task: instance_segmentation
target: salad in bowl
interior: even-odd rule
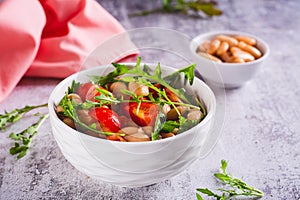
[[[64,123],[71,127],[89,135],[109,140],[124,142],[145,142],[158,140],[175,136],[193,127],[202,121],[206,116],[207,112],[205,106],[197,95],[188,92],[184,87],[180,86],[180,81],[182,74],[186,85],[187,81],[190,85],[193,83],[195,65],[191,65],[176,71],[166,76],[162,76],[160,64],[158,64],[152,75],[148,64],[140,65],[140,57],[135,66],[113,63],[115,70],[104,76],[90,76],[90,82],[81,83],[73,81],[64,96],[56,107],[57,114]]]
[[[176,175],[184,170],[202,155],[206,154],[212,144],[210,135],[215,117],[216,105],[216,99],[210,88],[202,81],[194,76],[195,65],[191,65],[181,69],[177,69],[159,64],[145,64],[138,58],[137,62],[124,64],[116,63],[93,68],[79,72],[68,77],[57,85],[49,97],[48,105],[51,125],[54,137],[64,157],[77,169],[90,177],[112,184],[129,187],[138,187],[156,183]]]

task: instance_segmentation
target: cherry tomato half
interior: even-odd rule
[[[137,114],[136,112],[138,107],[138,103],[134,102],[133,102],[129,104],[129,114],[132,120],[137,124],[141,126],[146,126],[151,125],[152,127],[155,123],[158,112],[158,106],[152,103],[148,102],[142,102],[139,108],[139,110]]]
[[[105,107],[95,108],[95,114],[97,119],[101,125],[102,128],[106,130],[107,129],[112,132],[118,132],[120,129],[121,125],[120,120],[118,114],[111,110],[111,109]],[[90,115],[93,117],[93,114]]]

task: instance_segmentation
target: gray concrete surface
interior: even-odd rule
[[[121,0],[109,1],[100,1],[100,3],[128,29],[147,26],[158,26],[178,30],[192,37],[200,33],[216,30],[236,30],[248,32],[263,38],[270,45],[271,53],[264,66],[251,83],[240,89],[226,91],[227,98],[226,105],[226,116],[221,137],[212,152],[205,159],[199,160],[178,176],[154,185],[140,188],[123,188],[103,183],[89,178],[72,167],[65,159],[59,150],[51,132],[49,120],[45,123],[34,140],[31,149],[26,157],[18,161],[13,157],[9,155],[8,150],[12,143],[7,137],[10,132],[20,130],[31,122],[31,118],[27,117],[24,121],[0,133],[0,199],[122,199],[126,200],[141,199],[195,199],[195,188],[200,187],[216,188],[220,186],[214,179],[212,175],[219,167],[220,160],[225,159],[229,161],[229,166],[228,170],[238,177],[243,177],[248,182],[264,191],[266,196],[262,199],[272,199],[293,200],[300,199],[300,79],[300,63],[299,59],[300,47],[300,4],[299,0],[287,1],[281,0],[277,1],[273,0],[264,1],[258,0],[249,1],[243,0],[237,1],[227,0],[219,1],[219,7],[225,12],[222,16],[209,19],[190,18],[180,15],[155,14],[143,17],[128,18],[128,13],[155,6],[157,1]],[[59,81],[54,79],[32,79],[26,78],[21,81],[13,92],[0,106],[0,112],[29,104],[36,104],[46,102],[51,91]]]

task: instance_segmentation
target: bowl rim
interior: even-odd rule
[[[190,45],[190,50],[194,56],[195,56],[203,60],[204,58],[206,61],[210,61],[217,65],[221,67],[234,66],[250,66],[254,64],[259,63],[263,61],[268,57],[270,53],[270,49],[268,44],[262,39],[259,37],[246,32],[229,30],[220,30],[216,31],[212,31],[200,34],[196,36],[191,40]],[[231,35],[239,35],[248,36],[253,38],[256,39],[259,44],[262,45],[265,50],[264,55],[259,58],[249,62],[243,63],[227,63],[223,62],[221,63],[213,61],[198,55],[196,52],[197,49],[194,49],[193,46],[195,44],[200,45],[200,41],[205,41],[201,38],[211,37],[215,35],[220,35],[218,34]]]
[[[202,86],[207,90],[209,94],[209,98],[211,101],[211,107],[210,112],[208,112],[206,117],[199,123],[195,126],[190,129],[179,134],[174,137],[171,137],[159,140],[143,142],[123,142],[115,141],[99,138],[98,137],[99,141],[104,142],[108,142],[119,145],[134,145],[141,146],[162,143],[167,143],[173,140],[178,140],[188,134],[191,130],[202,127],[210,121],[215,114],[216,110],[216,98],[213,92],[209,86],[204,82],[197,77],[193,79],[199,81]],[[54,119],[54,123],[58,123],[59,125],[67,128],[67,130],[73,132],[77,134],[82,134],[90,138],[98,138],[84,133],[74,129],[66,125],[63,121],[59,119],[54,109],[55,101],[58,97],[55,96],[58,90],[66,85],[70,85],[73,80],[81,73],[95,70],[99,67],[106,68],[112,67],[113,66],[110,64],[98,66],[80,71],[69,76],[64,79],[59,83],[56,86],[51,93],[48,100],[48,106],[50,118]],[[176,68],[161,64],[161,67],[168,68],[174,70],[179,70]],[[148,64],[150,67],[158,64],[150,63],[140,63],[143,64]],[[137,63],[133,63],[119,63],[122,64],[130,65],[134,65]],[[53,126],[51,122],[51,127]]]

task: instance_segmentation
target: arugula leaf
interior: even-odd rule
[[[204,12],[206,15],[211,16],[217,16],[222,14],[222,11],[215,7],[216,6],[212,3],[204,3],[200,4],[196,2],[191,1],[189,2],[185,2],[188,7],[189,7],[193,10],[197,12],[200,11]]]
[[[24,115],[25,114],[30,111],[37,108],[43,107],[47,107],[48,104],[46,103],[44,104],[33,106],[26,105],[26,106],[20,109],[16,109],[10,112],[5,111],[5,113],[4,114],[0,114],[0,130],[4,129],[9,123],[14,123],[20,120]]]
[[[199,192],[208,196],[212,196],[216,198],[218,200],[228,200],[232,198],[232,197],[241,196],[249,196],[261,198],[264,194],[263,192],[257,189],[252,186],[250,186],[246,183],[245,182],[230,175],[226,172],[227,165],[227,161],[223,160],[221,160],[221,165],[220,170],[221,168],[221,173],[215,173],[214,176],[215,177],[220,181],[226,185],[230,186],[232,188],[230,189],[226,189],[220,188],[216,190],[223,192],[221,196],[217,194],[206,188],[197,188],[196,190]]]
[[[125,89],[121,90],[122,93],[126,95],[131,96],[134,98],[137,98],[136,94],[128,90],[123,90]]]
[[[161,7],[155,8],[151,10],[147,10],[136,13],[133,13],[128,16],[143,16],[158,12],[169,13],[181,13],[185,15],[190,15],[190,12],[193,11],[195,16],[195,14],[201,17],[198,12],[202,11],[205,14],[210,17],[214,16],[218,16],[222,14],[222,11],[215,6],[216,2],[212,0],[195,0],[191,1],[183,0],[162,0],[162,2]]]
[[[176,128],[179,128],[180,124],[176,121],[168,120],[170,121],[166,121],[163,125],[162,130],[164,132],[174,132],[172,131]]]
[[[110,97],[105,95],[101,93],[99,96],[95,96],[95,100],[101,101],[99,103],[101,108],[102,105],[106,105],[112,103],[120,103],[120,101],[113,97]]]
[[[228,162],[222,159],[221,162],[221,169],[224,174],[226,174],[227,163]]]
[[[196,193],[197,200],[203,200],[203,199],[199,193]]]
[[[149,75],[150,75],[150,72],[151,70],[148,65],[144,64],[143,69],[143,71]]]
[[[158,64],[155,70],[157,72],[152,75],[152,76],[147,74],[140,69],[138,68],[135,69],[136,72],[137,70],[137,74],[154,82],[158,83],[163,86],[167,88],[176,95],[182,100],[188,103],[190,103],[190,102],[186,97],[184,88],[176,89],[171,86],[161,77],[160,76],[160,64]],[[130,73],[130,72],[131,71],[127,72]],[[151,88],[154,89],[156,88]]]
[[[216,194],[207,188],[197,188],[196,190],[199,192],[203,193],[201,194],[206,194],[208,196],[216,197],[216,199],[220,199],[222,197],[220,196],[217,194]]]
[[[109,75],[103,76],[89,76],[90,79],[93,83],[101,85],[105,85],[105,84],[114,82],[114,78],[118,76],[122,75],[128,72],[129,68],[125,65],[116,63],[112,63],[112,64],[115,68],[116,69],[108,74]]]
[[[165,77],[164,78],[165,81],[171,85],[174,86],[178,85],[179,82],[180,84],[181,77],[181,73],[185,74],[184,75],[184,85],[186,85],[186,82],[189,81],[189,84],[192,85],[194,80],[195,75],[194,73],[196,65],[197,64],[192,64],[175,72]]]
[[[49,115],[50,114],[44,114],[46,115],[42,115],[38,121],[30,126],[26,129],[19,133],[14,134],[13,132],[8,136],[12,139],[16,141],[13,147],[10,148],[10,154],[14,155],[17,154],[18,154],[17,159],[19,159],[25,156],[30,146],[30,144],[35,134],[36,135],[38,131],[38,130],[43,122],[46,120]]]
[[[157,115],[155,123],[153,132],[151,137],[152,141],[154,141],[158,139],[159,138],[159,134],[161,130],[166,119],[164,114],[161,112],[162,108],[162,104],[160,104],[158,115]]]
[[[73,80],[71,86],[68,87],[68,94],[73,93],[76,91],[77,91],[78,87],[79,89],[80,83],[75,81],[76,80]]]
[[[196,99],[196,102],[200,108],[201,112],[202,112],[202,116],[200,120],[200,121],[204,118],[206,117],[207,113],[206,109],[197,96],[196,95],[195,101]]]
[[[161,70],[160,63],[158,63],[155,69],[153,76],[157,77],[157,78],[161,79],[161,74],[162,74]]]
[[[191,128],[198,124],[200,122],[200,118],[199,120],[190,120],[186,118],[182,117],[184,116],[179,116],[179,122],[180,126],[179,127],[178,134],[190,129]]]

